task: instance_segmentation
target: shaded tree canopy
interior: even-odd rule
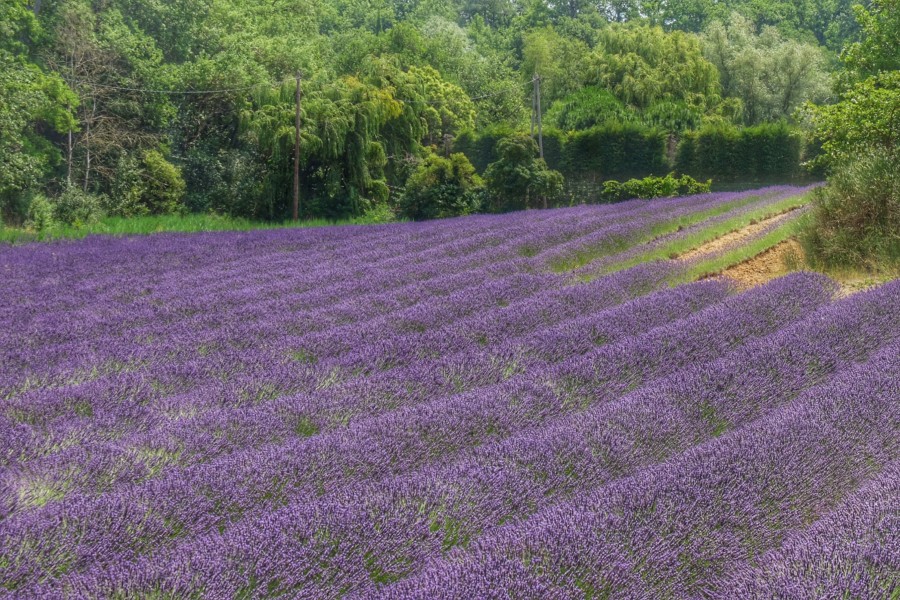
[[[104,200],[107,213],[128,214],[178,210],[219,212],[253,218],[282,219],[289,214],[293,152],[295,73],[301,72],[301,194],[303,217],[347,217],[396,202],[410,178],[431,151],[446,159],[461,135],[491,131],[523,132],[529,130],[534,74],[541,75],[542,110],[548,126],[573,132],[613,122],[659,129],[676,136],[711,122],[750,124],[791,118],[802,102],[823,100],[823,81],[840,47],[862,30],[867,34],[846,53],[847,70],[864,74],[892,66],[893,57],[873,58],[892,34],[861,14],[859,24],[846,0],[794,2],[747,0],[664,2],[645,0],[587,1],[423,0],[103,0],[10,0],[0,6],[0,209],[5,221],[20,224],[35,193],[54,199],[73,186]],[[166,173],[168,200],[151,183]]]

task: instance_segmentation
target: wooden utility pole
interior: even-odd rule
[[[299,178],[300,164],[300,138],[301,116],[301,83],[302,75],[299,69],[296,74],[295,109],[295,137],[294,152],[293,195],[293,212],[292,214],[294,222],[299,220],[300,199],[300,182]]]
[[[541,75],[535,75],[536,85],[537,122],[538,128],[538,137],[539,155],[541,159],[544,159],[544,154],[542,134],[542,124],[541,91]]]

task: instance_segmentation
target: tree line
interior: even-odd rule
[[[570,145],[569,164],[588,163],[599,131],[622,129],[662,143],[660,169],[678,165],[678,147],[685,141],[740,137],[744,129],[775,123],[795,128],[812,121],[797,110],[809,103],[826,104],[837,97],[831,74],[846,70],[837,53],[870,27],[849,0],[745,0],[674,2],[622,0],[616,2],[473,0],[9,0],[0,7],[0,217],[8,224],[82,223],[104,214],[127,216],[180,212],[209,212],[278,221],[290,215],[297,73],[301,71],[300,168],[302,216],[336,219],[392,210],[415,219],[561,203],[568,170],[538,157],[530,132],[535,74],[540,76],[543,121],[548,139],[563,139]],[[493,133],[490,164],[481,164],[465,142]],[[600,164],[574,177],[599,182],[613,174]]]

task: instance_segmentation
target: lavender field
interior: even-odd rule
[[[701,264],[732,249],[686,261],[641,257],[730,219],[776,206],[806,190],[787,188],[379,226],[111,238],[0,247],[0,596],[14,598],[900,598],[900,281],[839,299],[836,284],[823,275],[800,272],[742,292],[725,278],[689,281]]]

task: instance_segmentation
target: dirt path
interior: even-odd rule
[[[701,256],[713,253],[738,244],[742,241],[756,234],[769,226],[774,225],[786,219],[797,208],[793,208],[787,211],[760,221],[754,222],[743,228],[726,234],[699,246],[676,257],[680,260],[689,260]]]
[[[772,247],[750,259],[726,269],[720,274],[735,281],[740,289],[745,290],[765,283],[771,280],[797,270],[803,270],[805,263],[805,254],[801,245],[794,239],[789,239]],[[843,298],[859,292],[875,288],[884,283],[887,279],[862,276],[836,276],[832,274],[832,278],[839,286],[836,298]]]
[[[795,239],[788,239],[770,248],[750,259],[728,268],[723,271],[722,275],[736,281],[739,289],[748,289],[762,284],[786,274],[800,265],[804,264],[804,252],[800,244]]]

